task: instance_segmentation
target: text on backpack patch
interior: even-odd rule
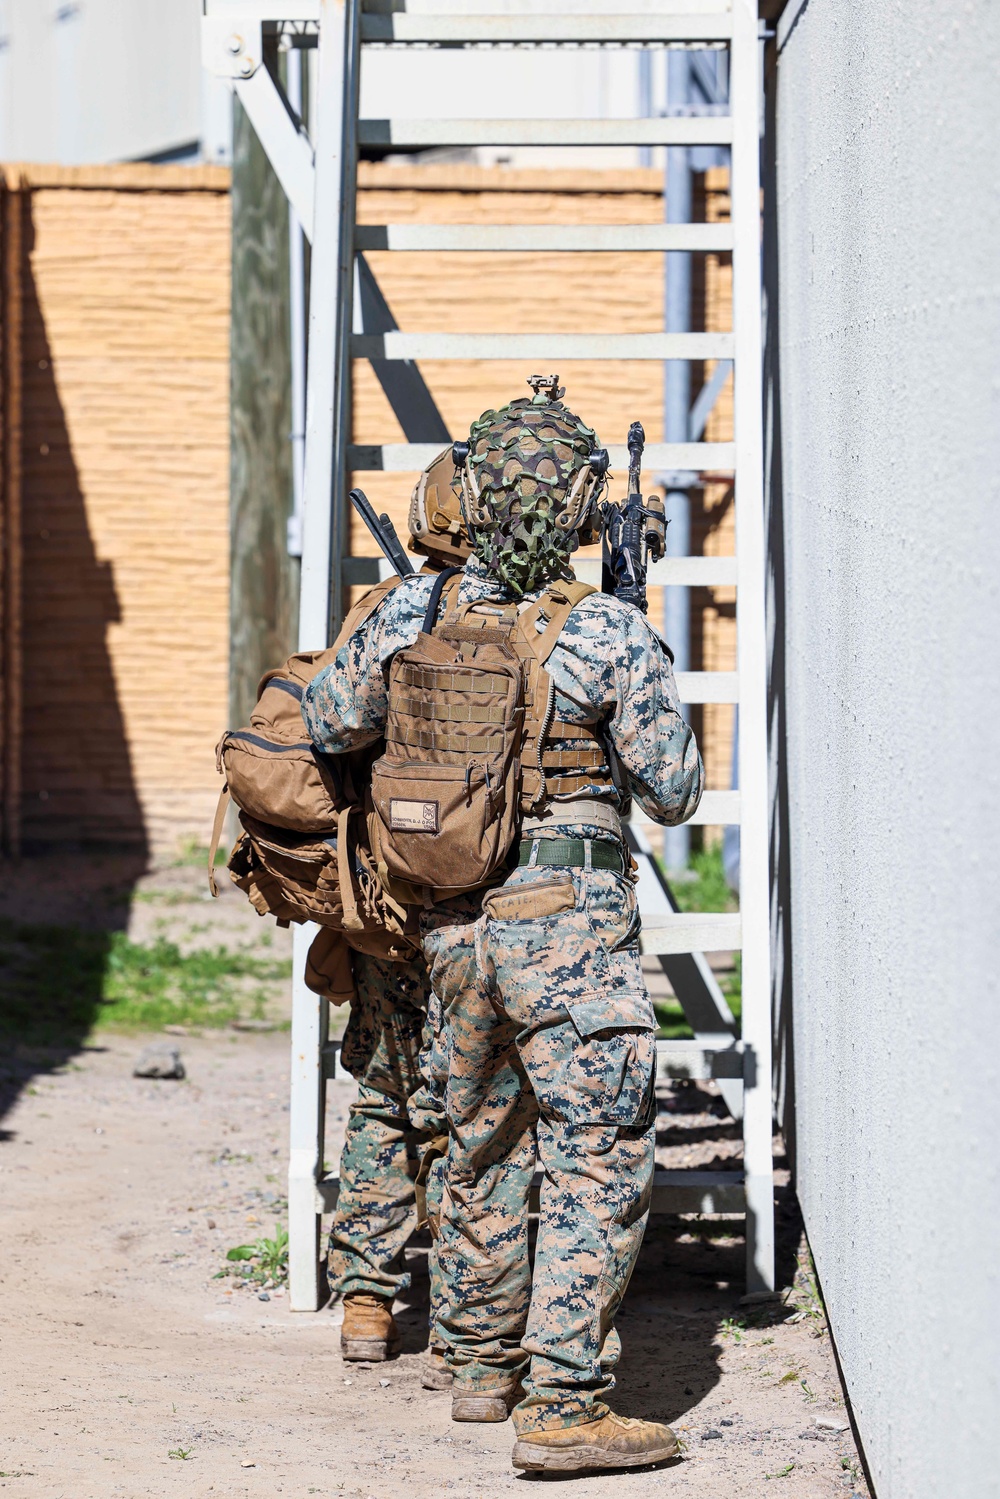
[[[391,831],[437,833],[439,829],[439,802],[435,800],[407,800],[390,798],[390,827]]]

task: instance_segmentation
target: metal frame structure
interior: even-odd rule
[[[656,1171],[653,1211],[746,1213],[747,1292],[766,1295],[774,1286],[770,979],[762,449],[760,209],[759,205],[760,57],[756,0],[674,0],[677,13],[664,13],[661,0],[204,0],[204,64],[228,80],[244,106],[312,249],[299,634],[300,651],[326,647],[348,583],[376,580],[380,564],[344,556],[347,475],[354,470],[416,471],[438,453],[445,430],[415,361],[422,359],[519,359],[556,366],[561,359],[727,360],[734,364],[734,442],[671,441],[648,446],[645,461],[658,470],[735,472],[736,557],[669,556],[650,569],[650,582],[676,587],[737,585],[738,671],[678,673],[681,701],[739,704],[739,790],[706,792],[694,822],[741,826],[740,914],[681,914],[650,855],[639,817],[628,834],[639,857],[643,952],[658,955],[695,1032],[695,1041],[658,1043],[658,1076],[716,1078],[731,1110],[743,1119],[744,1171]],[[669,223],[639,226],[354,225],[358,146],[411,149],[463,144],[729,145],[732,159],[731,224]],[[733,251],[733,333],[654,332],[628,335],[407,333],[396,328],[363,256],[367,249],[519,251],[563,250]],[[730,112],[703,117],[569,120],[358,119],[360,48],[368,43],[405,45],[665,44],[730,47]],[[336,1202],[337,1176],[324,1174],[324,1085],[339,1067],[339,1048],[328,1041],[328,1007],[304,986],[305,956],[314,928],[297,928],[294,949],[289,1189],[290,1305],[312,1311],[321,1304],[320,1214]],[[350,445],[351,362],[370,358],[409,441],[376,447]],[[276,47],[285,28],[318,47],[315,139],[310,141],[276,74]],[[703,955],[706,951],[743,949],[742,1038]],[[626,463],[625,449],[610,447],[613,464]]]

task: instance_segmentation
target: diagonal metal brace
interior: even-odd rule
[[[314,217],[315,179],[314,154],[309,139],[293,115],[289,105],[266,67],[262,65],[248,78],[233,80],[232,86],[251,122],[262,147],[307,238],[312,241]]]

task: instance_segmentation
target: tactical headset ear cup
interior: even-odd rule
[[[455,466],[452,446],[441,451],[421,473],[412,493],[409,512],[410,550],[437,560],[452,563],[463,560],[471,554],[472,548],[459,497],[459,487],[455,481]]]

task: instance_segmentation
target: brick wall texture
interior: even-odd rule
[[[22,614],[20,807],[24,841],[132,840],[160,853],[206,835],[218,789],[211,749],[225,724],[228,679],[230,539],[228,518],[230,217],[227,174],[217,168],[4,168],[5,193],[17,197],[23,238],[18,260],[22,322],[16,366],[25,423],[20,445]],[[399,326],[409,331],[653,331],[662,327],[663,265],[660,254],[492,255],[383,253],[368,257]],[[360,223],[415,221],[499,223],[643,223],[663,220],[662,178],[657,171],[578,172],[361,164],[358,215]],[[606,442],[623,442],[630,421],[641,418],[650,442],[662,437],[662,365],[573,362],[558,369],[570,402]],[[478,412],[527,390],[520,363],[430,363],[421,369],[450,430],[461,435]],[[731,668],[735,652],[733,591],[697,590],[693,598],[695,647],[707,668]],[[368,364],[357,364],[354,379],[354,440],[361,443],[402,441],[402,432]],[[694,549],[717,554],[734,548],[729,484],[719,479],[695,497]],[[729,258],[710,256],[700,263],[697,297],[708,330],[731,327]],[[699,713],[711,786],[729,786],[732,709],[708,706]],[[403,531],[414,475],[364,473],[353,477]],[[702,182],[703,215],[714,220],[728,215],[725,173],[709,173]],[[704,435],[722,441],[731,435],[731,398],[727,388]],[[372,540],[352,522],[350,552],[370,556]],[[663,600],[652,590],[650,617],[660,619]]]
[[[228,173],[214,168],[6,169],[5,180],[21,201],[22,389],[21,499],[22,685],[21,820],[24,841],[134,841],[159,851],[205,833],[217,794],[211,748],[224,725],[228,675],[229,526],[228,521],[229,249]]]

